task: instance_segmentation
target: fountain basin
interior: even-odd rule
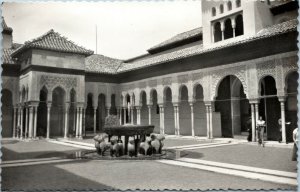
[[[148,135],[152,133],[153,133],[154,127],[153,125],[135,125],[128,124],[124,125],[121,125],[105,126],[103,130],[104,132],[110,136],[131,136],[140,135],[140,136],[144,135]]]

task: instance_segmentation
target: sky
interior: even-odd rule
[[[52,29],[79,45],[92,50],[96,53],[96,25],[98,30],[97,53],[119,59],[128,59],[143,54],[147,53],[147,49],[179,33],[202,26],[201,13],[201,0],[190,0],[186,1],[178,0],[173,1],[117,1],[109,2],[105,1],[99,2],[58,2],[26,3],[6,2],[2,4],[3,15],[8,26],[13,28],[13,39],[14,43],[22,43],[42,35]]]

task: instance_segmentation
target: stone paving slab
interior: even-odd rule
[[[295,186],[274,183],[214,173],[206,171],[193,169],[170,165],[166,165],[155,161],[79,161],[75,162],[68,162],[51,164],[9,168],[3,168],[2,173],[2,185],[4,189],[21,189],[25,190],[30,189],[64,189],[68,188],[75,189],[119,189],[123,190],[128,189],[213,189],[284,189],[296,190]]]
[[[292,149],[288,148],[265,147],[261,147],[257,145],[250,145],[238,144],[236,145],[231,145],[219,147],[211,148],[207,148],[188,150],[182,152],[183,156],[188,158],[193,157],[191,158],[196,158],[204,160],[242,165],[255,167],[286,171],[293,172],[297,172],[297,164],[295,161],[291,161]]]

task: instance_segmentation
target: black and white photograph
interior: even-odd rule
[[[205,0],[143,1],[31,1],[8,2],[4,0],[1,5],[2,44],[1,99],[1,191],[79,191],[172,190],[176,191],[199,190],[246,190],[297,191],[298,114],[298,30],[298,0]]]

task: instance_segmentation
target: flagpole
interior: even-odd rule
[[[96,55],[97,53],[97,24],[96,26]]]

